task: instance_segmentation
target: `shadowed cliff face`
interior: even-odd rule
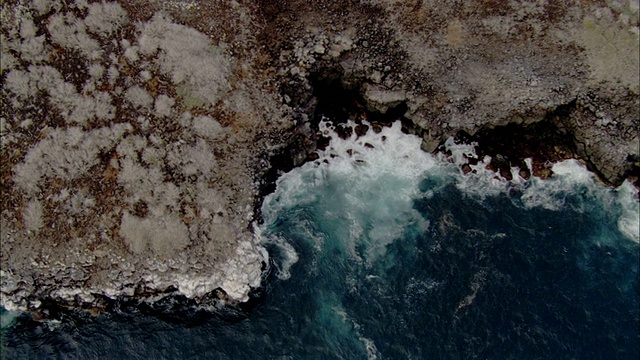
[[[271,189],[278,172],[302,164],[324,140],[316,131],[321,116],[381,121],[402,119],[405,130],[423,137],[422,149],[433,152],[447,137],[465,133],[497,161],[495,169],[521,162],[535,150],[533,175],[550,175],[534,168],[547,161],[579,156],[607,182],[617,184],[638,171],[639,84],[638,75],[638,2],[558,1],[349,1],[174,1],[60,2],[23,0],[2,3],[0,156],[2,300],[5,305],[36,308],[41,297],[69,303],[97,304],[100,297],[141,296],[164,290],[200,299],[220,287],[220,297],[243,301],[251,288],[259,286],[263,254],[250,229],[262,196]]]

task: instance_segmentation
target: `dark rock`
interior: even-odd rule
[[[321,134],[317,135],[317,149],[321,150],[325,150],[330,143],[331,139],[331,137],[325,136]]]
[[[501,168],[500,171],[500,175],[507,180],[509,180],[509,181],[513,179],[512,173],[511,173],[510,169]]]
[[[531,175],[530,171],[527,169],[520,169],[519,172],[519,176],[524,179],[529,179]]]
[[[536,176],[542,179],[547,179],[552,176],[553,173],[551,169],[547,168],[541,168],[537,170],[534,170],[534,176]]]
[[[355,128],[355,132],[358,137],[365,135],[369,129],[369,126],[364,124],[357,124]]]
[[[335,126],[335,131],[341,139],[345,140],[350,138],[353,133],[353,128],[344,124],[339,124]]]

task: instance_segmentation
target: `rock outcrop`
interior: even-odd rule
[[[4,307],[37,308],[43,298],[78,306],[95,305],[98,299],[176,292],[197,299],[218,290],[226,300],[245,301],[252,287],[258,287],[267,257],[251,227],[263,194],[269,190],[278,172],[302,164],[323,140],[315,135],[319,117],[367,117],[383,121],[402,119],[407,129],[422,137],[424,150],[433,151],[447,138],[461,133],[472,136],[521,134],[517,148],[490,147],[497,152],[527,148],[528,130],[562,141],[562,146],[538,152],[551,159],[578,155],[605,181],[617,185],[639,168],[640,78],[638,1],[465,1],[393,0],[159,1],[120,0],[116,2],[16,0],[2,3],[0,156],[2,302]]]

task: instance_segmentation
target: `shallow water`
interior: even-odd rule
[[[23,315],[3,329],[3,357],[10,358],[132,358],[330,359],[523,358],[638,358],[640,351],[638,209],[635,190],[627,183],[617,189],[603,187],[575,160],[554,165],[554,177],[545,181],[535,179],[506,181],[476,165],[476,174],[462,175],[458,165],[473,151],[469,146],[447,142],[452,158],[428,155],[419,150],[420,140],[402,133],[397,123],[379,134],[370,133],[359,139],[341,140],[336,137],[316,162],[306,164],[279,178],[277,191],[265,199],[260,233],[271,257],[271,275],[259,303],[250,313],[204,317],[198,322],[154,316],[136,308],[97,317],[73,316],[56,323],[35,323]],[[329,124],[321,124],[328,135],[333,135]]]

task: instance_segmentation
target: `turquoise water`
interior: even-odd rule
[[[617,189],[603,187],[575,160],[554,165],[554,177],[546,181],[519,179],[506,181],[476,165],[474,174],[463,175],[458,167],[473,148],[448,141],[451,157],[427,155],[419,150],[420,140],[401,133],[399,123],[376,134],[371,132],[358,139],[340,140],[334,135],[329,124],[322,123],[322,130],[335,139],[319,158],[280,177],[276,192],[265,199],[260,234],[270,254],[270,267],[261,296],[250,311],[231,311],[221,315],[192,312],[187,316],[159,316],[141,307],[123,307],[103,316],[65,315],[59,322],[37,323],[22,315],[3,329],[3,356],[9,358],[139,358],[321,359],[596,358],[636,359],[640,353],[638,206],[635,189],[626,183]]]

